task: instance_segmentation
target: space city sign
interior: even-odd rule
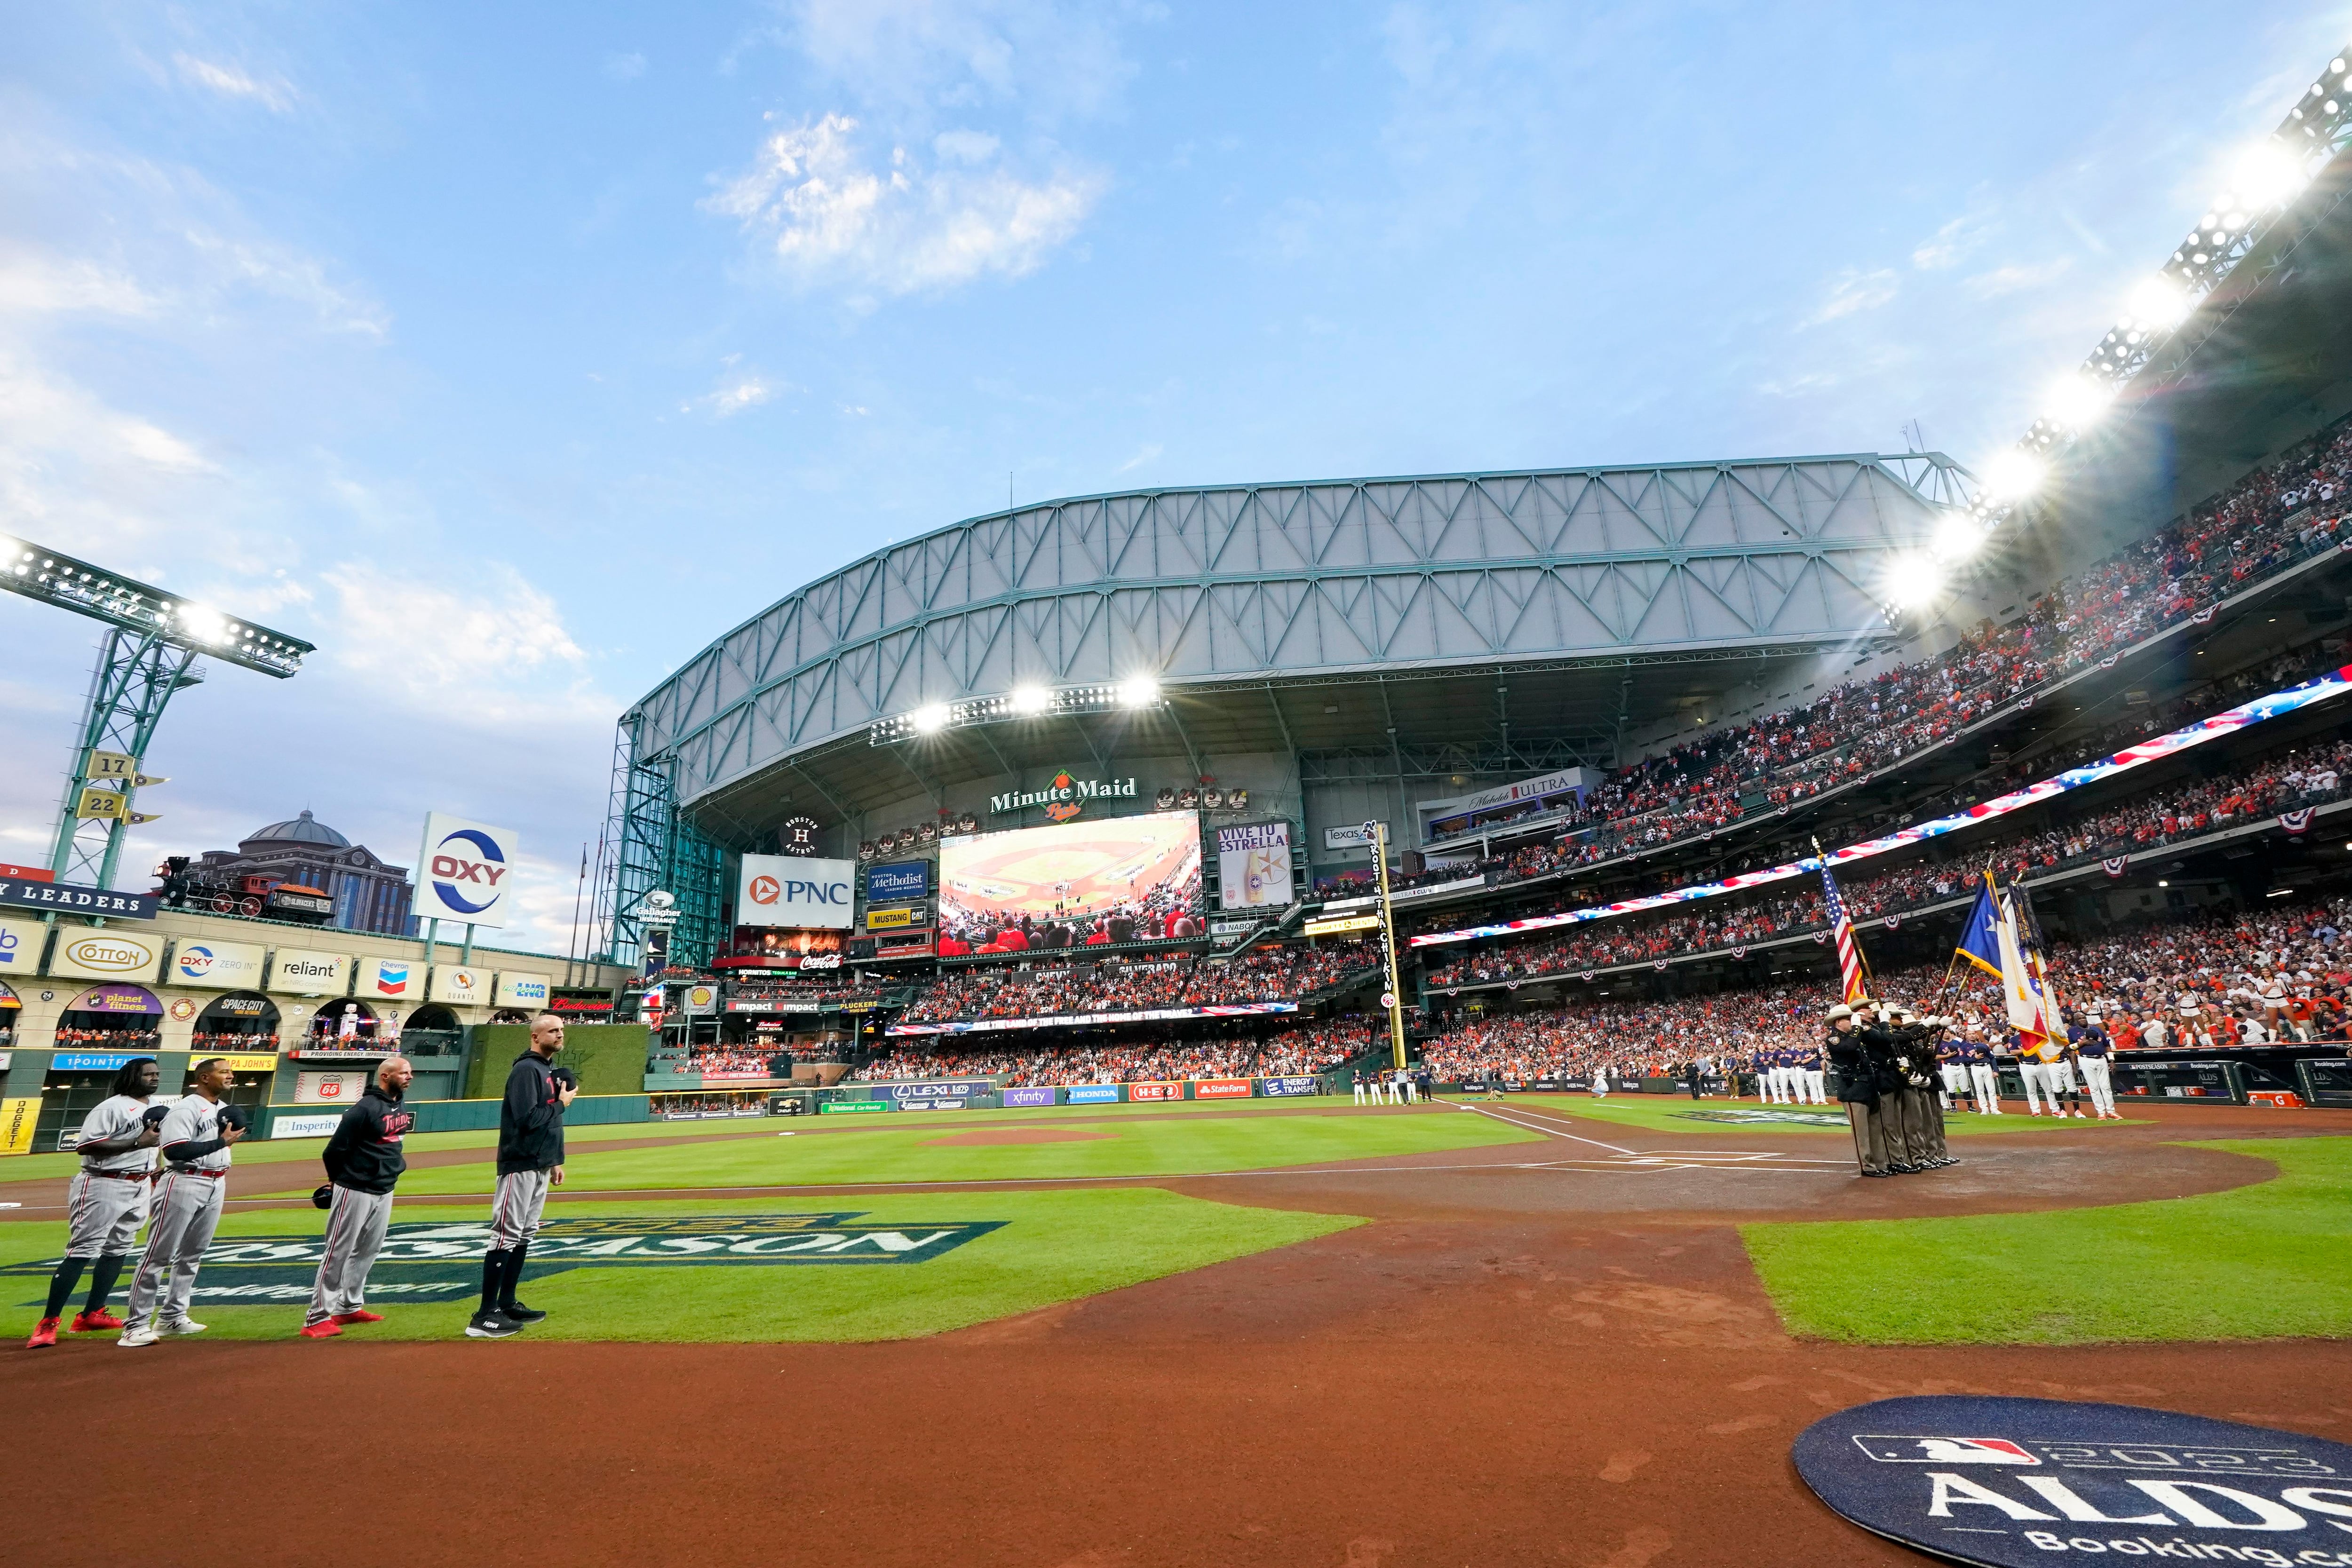
[[[1995,1568],[2113,1557],[2352,1567],[2352,1447],[2295,1433],[2157,1409],[2108,1404],[1970,1396],[1905,1397],[1871,1402],[1824,1417],[1798,1437],[1790,1455],[1801,1478],[1832,1510],[1868,1531],[1949,1559]]]

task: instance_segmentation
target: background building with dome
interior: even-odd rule
[[[320,889],[332,900],[335,912],[330,924],[347,929],[400,936],[411,935],[411,909],[414,892],[407,868],[388,864],[334,829],[320,822],[307,808],[295,819],[266,825],[240,841],[235,851],[208,851],[195,862],[203,873],[235,878],[256,874]]]

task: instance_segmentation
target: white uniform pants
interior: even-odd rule
[[[2028,1102],[2030,1113],[2039,1113],[2042,1097],[2049,1092],[2045,1064],[2038,1061],[2028,1060],[2020,1062],[2020,1071],[2024,1096]],[[2050,1097],[2053,1110],[2056,1103],[2053,1095]]]
[[[493,1250],[509,1250],[529,1244],[540,1227],[544,1205],[551,1182],[550,1170],[538,1170],[501,1174],[498,1176],[493,1204]]]
[[[1405,1079],[1402,1085],[1404,1102],[1408,1103],[1417,1103],[1419,1099],[1417,1082],[1412,1079]]]
[[[1775,1066],[1769,1071],[1773,1103],[1784,1104],[1792,1103],[1792,1094],[1790,1082],[1791,1070],[1784,1066]]]
[[[366,1281],[384,1238],[393,1204],[392,1194],[372,1194],[335,1186],[323,1250],[305,1324],[363,1309]]]
[[[2105,1057],[2085,1055],[2081,1060],[2085,1087],[2090,1094],[2096,1113],[2105,1115],[2115,1113],[2115,1103],[2111,1084],[2109,1061]]]
[[[1955,1062],[1941,1064],[1940,1071],[1943,1086],[1943,1109],[1951,1110],[1956,1098],[1965,1096],[1969,1091],[1969,1073],[1966,1065]]]
[[[156,1189],[147,1242],[135,1271],[126,1310],[125,1330],[157,1322],[174,1323],[186,1321],[202,1256],[212,1240],[224,1208],[226,1178],[175,1172],[166,1174]]]
[[[1353,1085],[1353,1097],[1355,1104],[1361,1105],[1368,1103],[1366,1086],[1361,1081],[1356,1081]]]
[[[123,1255],[130,1253],[139,1228],[146,1220],[152,1186],[143,1174],[130,1180],[112,1175],[78,1172],[69,1183],[68,1203],[69,1232],[65,1257],[90,1260],[104,1254]]]
[[[1807,1099],[1810,1103],[1823,1105],[1829,1103],[1826,1092],[1826,1071],[1822,1068],[1809,1068],[1801,1070]]]
[[[2000,1114],[1998,1071],[1989,1062],[1974,1062],[1968,1065],[1974,1087],[1978,1111],[1981,1113]]]
[[[2063,1059],[2043,1064],[2046,1092],[2053,1113],[2065,1114],[2059,1099],[2061,1092],[2071,1093],[2077,1089],[2071,1063]]]

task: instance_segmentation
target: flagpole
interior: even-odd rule
[[[1863,977],[1864,995],[1871,995],[1874,988],[1874,975],[1859,938],[1859,927],[1854,924],[1850,908],[1847,912],[1847,925],[1858,967]],[[1827,878],[1830,874],[1827,860],[1817,836],[1811,836],[1810,841],[1815,852],[1818,873]]]

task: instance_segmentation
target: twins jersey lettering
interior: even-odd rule
[[[224,1134],[220,1118],[224,1105],[205,1099],[203,1095],[191,1093],[176,1103],[162,1123],[160,1143],[166,1146],[183,1143],[216,1141]],[[232,1150],[225,1147],[187,1163],[190,1168],[210,1172],[226,1172],[232,1164]]]
[[[117,1139],[137,1134],[149,1103],[123,1095],[114,1095],[103,1101],[88,1113],[80,1126],[79,1138],[82,1147],[100,1141]],[[153,1168],[156,1159],[154,1148],[136,1148],[103,1157],[83,1156],[80,1167],[86,1171],[145,1174]]]

